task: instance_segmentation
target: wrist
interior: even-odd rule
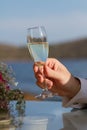
[[[81,82],[80,81],[78,78],[72,76],[72,84],[70,88],[70,94],[68,96],[69,99],[73,98],[80,90],[81,86]]]

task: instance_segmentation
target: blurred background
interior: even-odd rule
[[[8,64],[12,66],[15,72],[16,76],[17,79],[19,83],[19,87],[24,91],[34,93],[38,93],[42,90],[36,86],[32,66],[33,66],[33,62],[28,51],[27,46],[26,40],[27,34],[27,28],[34,26],[41,25],[45,26],[47,32],[48,40],[50,47],[49,57],[53,57],[58,59],[64,64],[68,67],[68,68],[74,75],[87,78],[87,0],[43,0],[45,1],[39,0],[14,0],[16,1],[8,0],[0,0],[0,61],[6,62]]]

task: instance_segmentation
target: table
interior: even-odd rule
[[[26,101],[25,113],[24,116],[18,115],[20,116],[16,117],[16,122],[20,121],[19,125],[15,127],[11,125],[10,125],[6,128],[0,129],[3,130],[30,130],[29,123],[29,117],[44,117],[48,119],[48,122],[46,130],[87,130],[87,109],[79,110],[75,110],[74,112],[72,108],[66,108],[62,107],[62,103],[58,101],[59,102],[51,101]],[[38,130],[37,127],[36,130]]]

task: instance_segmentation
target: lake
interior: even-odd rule
[[[33,71],[33,62],[27,61],[29,62],[9,62],[8,65],[11,65],[14,71],[16,76],[15,76],[17,81],[19,82],[18,87],[24,91],[27,92],[29,92],[37,94],[41,92],[41,90],[35,83],[35,79]],[[87,78],[87,59],[80,59],[76,60],[60,60],[70,71],[73,75],[78,76],[83,78]]]

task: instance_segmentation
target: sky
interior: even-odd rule
[[[45,26],[47,34],[48,40],[48,41],[50,44],[54,42],[63,42],[80,38],[87,37],[87,0],[0,0],[0,41],[3,42],[20,46],[21,45],[25,45],[27,40],[26,41],[27,33],[27,28],[34,26],[42,25]]]

